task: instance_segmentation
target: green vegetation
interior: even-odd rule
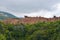
[[[57,22],[41,22],[34,24],[20,24],[16,25],[10,24],[5,24],[1,22],[0,23],[0,40],[60,40],[60,21],[55,21]]]

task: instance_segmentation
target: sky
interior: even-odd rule
[[[3,11],[8,12],[18,17],[21,17],[28,16],[34,17],[38,16],[39,17],[40,16],[50,18],[48,17],[58,16],[59,18],[60,14],[60,0],[0,0],[0,11]]]

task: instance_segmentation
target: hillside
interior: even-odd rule
[[[0,11],[0,20],[1,20],[9,18],[17,18],[17,17],[7,12]]]
[[[20,23],[25,24],[34,24],[40,22],[50,22],[59,21],[60,19],[60,17],[58,17],[54,16],[53,18],[49,18],[39,17],[31,17],[25,16],[25,18],[14,18],[3,20],[3,22],[9,24],[7,23],[14,24],[22,24]]]

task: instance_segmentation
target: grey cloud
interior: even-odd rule
[[[4,6],[10,10],[11,10],[22,13],[34,12],[40,10],[44,9],[45,11],[45,9],[51,11],[53,9],[50,9],[52,5],[56,4],[56,3],[60,2],[60,0],[0,0],[0,6]]]
[[[36,16],[36,15],[38,16],[41,15],[41,16],[46,16],[46,17],[48,16],[51,17],[51,15],[54,15],[55,13],[56,15],[60,15],[59,13],[60,13],[60,12],[57,12],[57,14],[56,13],[55,11],[58,11],[58,10],[56,10],[55,8],[54,9],[51,7],[56,4],[55,4],[60,3],[60,0],[0,0],[0,10],[3,10],[4,11],[5,10],[5,11],[8,11],[11,12],[13,14],[18,16],[31,15],[31,16]],[[42,9],[43,11],[41,12]],[[43,15],[43,14],[45,14]],[[59,11],[60,11],[60,10]],[[47,11],[47,12],[46,11]],[[33,14],[33,15],[32,15]],[[48,14],[49,14],[49,15]]]

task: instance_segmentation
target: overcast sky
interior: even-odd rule
[[[12,14],[19,17],[23,17],[24,15],[31,16],[38,16],[47,17],[51,17],[55,15],[58,16],[60,16],[60,0],[0,0],[0,11],[10,12]]]

